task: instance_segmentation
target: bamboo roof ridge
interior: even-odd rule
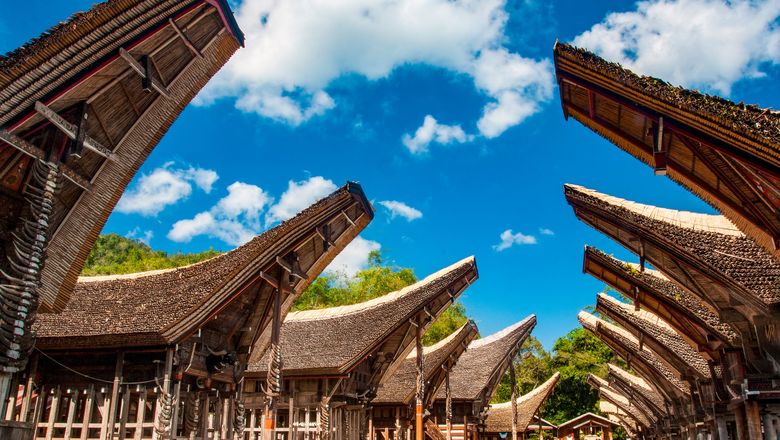
[[[722,341],[732,344],[738,343],[739,336],[730,325],[724,323],[712,309],[700,299],[678,286],[659,271],[646,268],[644,270],[638,265],[622,261],[608,255],[594,247],[586,246],[585,253],[585,268],[587,272],[607,283],[642,306],[647,305],[647,296],[651,295],[665,306],[673,309],[676,318],[693,321],[696,325],[700,326],[710,334],[715,335]],[[675,330],[685,336],[691,336],[689,328],[683,328],[683,323],[679,323],[679,327],[675,325]],[[633,288],[638,288],[641,294],[637,295]],[[669,324],[674,326],[674,321],[669,320]],[[593,263],[598,267],[590,267]]]
[[[610,386],[606,380],[592,374],[588,374],[588,382],[599,394],[601,398],[613,404],[632,417],[640,424],[647,428],[654,426],[658,421],[653,412],[639,402],[632,399],[621,391]]]
[[[648,404],[647,406],[659,417],[666,413],[666,406],[663,397],[649,384],[642,378],[630,373],[611,363],[608,363],[608,378],[613,388],[620,388],[615,384],[619,382],[625,390],[630,390],[632,393],[626,393],[643,400]]]
[[[658,355],[645,346],[641,345],[637,339],[628,331],[596,317],[589,313],[583,311],[578,314],[578,319],[584,328],[590,331],[626,360],[631,362],[632,368],[636,368],[641,375],[658,389],[664,391],[666,399],[680,398],[686,396],[690,396],[690,386],[678,378],[660,359]]]
[[[712,379],[709,368],[704,358],[698,353],[671,327],[657,316],[645,310],[634,310],[633,306],[624,303],[603,293],[599,293],[597,297],[597,310],[613,319],[638,338],[648,338],[654,341],[652,349],[674,369],[678,371],[680,377],[685,377],[692,373],[703,379]]]
[[[453,400],[480,400],[487,405],[511,361],[536,324],[536,315],[532,315],[490,336],[472,341],[467,350],[460,358],[450,375],[451,395]],[[436,398],[441,399],[445,398],[443,390],[440,390]]]
[[[22,194],[27,184],[6,185],[7,181],[23,182],[33,163],[57,160],[62,174],[48,225],[46,261],[40,272],[40,311],[61,311],[67,302],[92,247],[108,217],[133,176],[184,108],[243,43],[243,37],[225,0],[200,0],[189,2],[174,0],[112,0],[97,5],[54,27],[40,37],[0,58],[0,170],[0,185],[14,193]],[[0,218],[0,238],[5,239],[22,221],[23,212],[16,198],[2,196],[0,201],[18,215]],[[60,157],[51,154],[52,139],[67,147]],[[151,85],[146,88],[142,80],[149,75]],[[70,142],[83,134],[84,142]],[[9,257],[0,249],[0,260]],[[141,64],[149,59],[147,70]]]
[[[616,232],[604,228],[628,228],[632,233],[661,244],[666,247],[687,257],[709,274],[717,282],[727,282],[729,287],[742,290],[745,294],[744,302],[759,308],[772,310],[780,306],[780,263],[763,248],[745,236],[724,217],[720,216],[672,210],[637,203],[611,196],[581,186],[566,184],[565,195],[579,217],[596,228],[617,238]],[[612,225],[602,224],[600,218]],[[619,240],[623,244],[631,249],[626,242]]]
[[[555,43],[554,58],[562,106],[565,118],[570,116],[620,148],[697,195],[721,212],[776,258],[780,259],[780,156],[780,112],[754,105],[747,105],[673,86],[660,79],[637,75],[616,63],[609,62],[585,50],[566,44]]]
[[[295,252],[298,258],[298,275],[306,277],[298,280],[285,301],[284,311],[289,310],[293,302],[327,265],[372,220],[373,211],[359,185],[348,183],[330,195],[315,203],[292,218],[263,233],[234,250],[195,264],[175,269],[117,276],[82,277],[74,290],[73,296],[63,313],[40,313],[34,327],[38,338],[37,347],[53,349],[159,345],[175,343],[200,323],[214,318],[224,306],[242,292],[262,281],[262,274],[279,264],[277,258],[283,258]],[[319,232],[325,225],[330,231],[331,244],[326,245]]]
[[[439,374],[447,364],[455,364],[468,345],[478,334],[477,326],[473,321],[469,321],[444,339],[431,346],[423,348],[424,363],[425,389],[427,394],[435,395],[442,383],[445,375]],[[406,405],[412,403],[415,397],[416,387],[416,358],[417,352],[416,348],[411,351],[398,368],[378,390],[377,395],[372,401],[373,404],[393,404]],[[437,376],[440,379],[433,382]]]
[[[365,302],[352,305],[289,313],[281,327],[280,342],[282,352],[284,376],[344,374],[366,358],[384,356],[385,374],[392,373],[411,351],[414,339],[407,337],[411,318],[426,310],[434,317],[439,316],[478,276],[475,257],[467,257],[405,288]],[[254,350],[247,371],[262,376],[268,373],[268,353]],[[385,347],[385,341],[398,339],[389,346]],[[350,343],[344,343],[346,337]],[[384,377],[377,385],[383,383]]]
[[[549,379],[532,390],[516,399],[517,407],[517,432],[526,431],[529,425],[541,407],[552,392],[560,377],[560,372],[555,372]],[[511,432],[512,426],[512,401],[491,405],[488,411],[486,421],[486,432]]]

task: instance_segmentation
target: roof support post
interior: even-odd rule
[[[263,430],[263,438],[267,439],[271,439],[275,438],[276,414],[278,403],[278,399],[281,393],[282,379],[282,361],[280,344],[281,312],[281,300],[282,290],[288,288],[290,272],[282,267],[281,274],[278,285],[279,287],[274,289],[271,336],[271,343],[269,361],[268,375],[266,379],[266,392],[267,400]]]
[[[517,387],[516,382],[516,374],[515,370],[514,359],[510,360],[509,374],[510,376],[511,400],[512,420],[511,426],[512,440],[517,440],[517,395],[516,391]]]
[[[151,67],[151,58],[146,54],[143,64],[139,62],[128,52],[123,48],[119,48],[119,56],[126,61],[132,70],[141,76],[143,83],[144,90],[149,90],[153,89],[166,98],[170,98],[171,97],[170,93],[164,85],[153,75]]]
[[[447,433],[447,440],[452,440],[452,401],[450,383],[450,372],[451,368],[449,364],[445,371],[445,414]]]
[[[174,350],[173,346],[166,349],[166,357],[163,372],[163,384],[158,384],[159,390],[157,398],[157,409],[155,418],[154,435],[154,440],[163,440],[168,436],[171,426],[171,419],[173,408],[172,408],[175,403],[171,394],[171,381],[173,364]]]
[[[423,403],[425,391],[424,358],[422,342],[422,335],[423,319],[418,317],[416,321],[415,335],[416,351],[416,393],[415,416],[415,440],[424,440],[423,423]]]
[[[118,351],[116,357],[115,373],[112,386],[111,397],[108,416],[108,428],[106,432],[106,440],[112,440],[113,436],[116,419],[119,395],[119,390],[121,385],[122,379],[124,360],[124,351]]]
[[[654,175],[667,175],[667,153],[664,147],[664,125],[663,116],[659,116],[658,121],[653,123],[653,159]]]

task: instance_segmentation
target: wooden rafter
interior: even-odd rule
[[[79,127],[67,121],[53,110],[38,100],[35,104],[35,110],[42,116],[73,140],[77,140],[79,136]],[[113,152],[99,143],[98,141],[83,133],[83,146],[99,155],[112,161]]]
[[[193,54],[199,58],[204,58],[204,57],[200,50],[197,49],[192,42],[186,35],[182,29],[178,26],[173,18],[169,18],[168,20],[171,26],[180,38],[185,45]]]
[[[131,55],[128,51],[121,47],[119,50],[120,57],[125,60],[132,69],[141,76],[142,79],[148,82],[148,86],[167,98],[171,97],[170,93],[166,87],[154,75],[151,71],[149,64],[143,65]],[[150,58],[146,59],[150,61]]]
[[[0,139],[23,153],[38,160],[46,161],[46,154],[43,150],[19,137],[12,134],[7,131],[0,129]],[[60,163],[59,168],[65,178],[72,182],[81,188],[88,191],[93,187],[90,181],[68,166]]]

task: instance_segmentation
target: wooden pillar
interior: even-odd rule
[[[87,391],[85,403],[83,413],[82,422],[81,439],[86,440],[88,436],[89,429],[89,425],[91,421],[94,407],[94,403],[95,395],[94,386],[90,385]],[[39,398],[40,401],[40,395]]]
[[[131,395],[129,386],[126,386],[124,389],[120,411],[119,434],[119,440],[125,440],[126,436],[125,432],[129,415],[130,399]]]
[[[447,432],[447,440],[452,440],[452,404],[450,382],[450,369],[449,364],[445,372],[445,417]]]
[[[145,420],[146,408],[146,404],[147,394],[146,389],[143,385],[140,389],[137,406],[136,423],[136,428],[134,434],[134,440],[141,440],[143,433],[143,424]]]
[[[758,402],[752,401],[745,401],[744,404],[745,408],[746,422],[748,434],[751,440],[758,440],[762,438],[760,412]]]
[[[417,318],[415,326],[416,358],[416,378],[417,386],[416,393],[415,416],[415,440],[424,440],[423,425],[423,406],[425,381],[424,366],[424,358],[422,342],[422,320]]]
[[[511,407],[512,415],[511,428],[512,440],[517,440],[517,413],[516,376],[514,361],[513,358],[510,362],[509,375],[510,373],[511,400]]]
[[[205,391],[202,405],[202,409],[203,408],[200,414],[200,418],[202,419],[202,423],[201,438],[204,440],[208,438],[209,422],[209,405],[210,395],[208,391]]]
[[[745,413],[745,409],[743,405],[738,405],[734,410],[737,440],[749,440],[748,433],[746,423]],[[751,440],[755,439],[750,439]]]
[[[271,342],[266,390],[271,394],[266,407],[263,431],[263,440],[275,440],[276,416],[278,402],[280,390],[282,383],[281,358],[280,338],[281,316],[281,299],[282,289],[289,289],[289,273],[282,267],[278,285],[274,290],[271,337]]]
[[[170,347],[166,350],[166,358],[164,367],[162,388],[158,394],[156,407],[154,429],[154,438],[159,440],[163,439],[170,434],[171,416],[170,408],[164,408],[164,406],[173,405],[171,394],[171,381],[174,352],[174,348]]]
[[[70,440],[72,432],[72,426],[75,418],[75,414],[77,405],[78,395],[78,389],[74,389],[69,393],[68,412],[66,422],[66,426],[64,434],[64,440]]]
[[[34,353],[31,358],[28,370],[28,375],[25,387],[25,392],[21,407],[21,411],[19,419],[23,422],[27,422],[29,419],[29,412],[33,389],[35,385],[35,377],[37,373],[38,359],[38,354]]]
[[[178,433],[179,419],[179,409],[182,408],[183,410],[183,404],[181,404],[181,380],[179,375],[179,380],[177,380],[173,388],[173,406],[171,420],[170,434],[173,439]]]
[[[294,403],[295,397],[295,386],[294,381],[290,381],[288,395],[289,393],[288,417],[289,431],[288,440],[293,440],[297,438],[297,429],[296,425],[297,419],[295,411]]]
[[[54,428],[54,424],[57,420],[60,403],[59,401],[61,396],[61,388],[57,386],[52,397],[52,399],[49,414],[47,421],[47,426],[45,438],[47,440],[51,440],[53,435]]]
[[[116,414],[121,383],[124,360],[124,352],[119,351],[116,356],[116,360],[115,371],[109,404],[108,421],[105,439],[108,440],[113,440],[114,429],[116,421]]]

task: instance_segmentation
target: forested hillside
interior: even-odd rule
[[[171,254],[161,251],[154,251],[147,245],[137,240],[130,239],[116,234],[107,234],[99,236],[89,256],[82,271],[82,275],[100,275],[132,273],[160,269],[165,269],[179,267],[191,264],[219,255],[220,252],[212,250],[191,254],[176,253]]]

